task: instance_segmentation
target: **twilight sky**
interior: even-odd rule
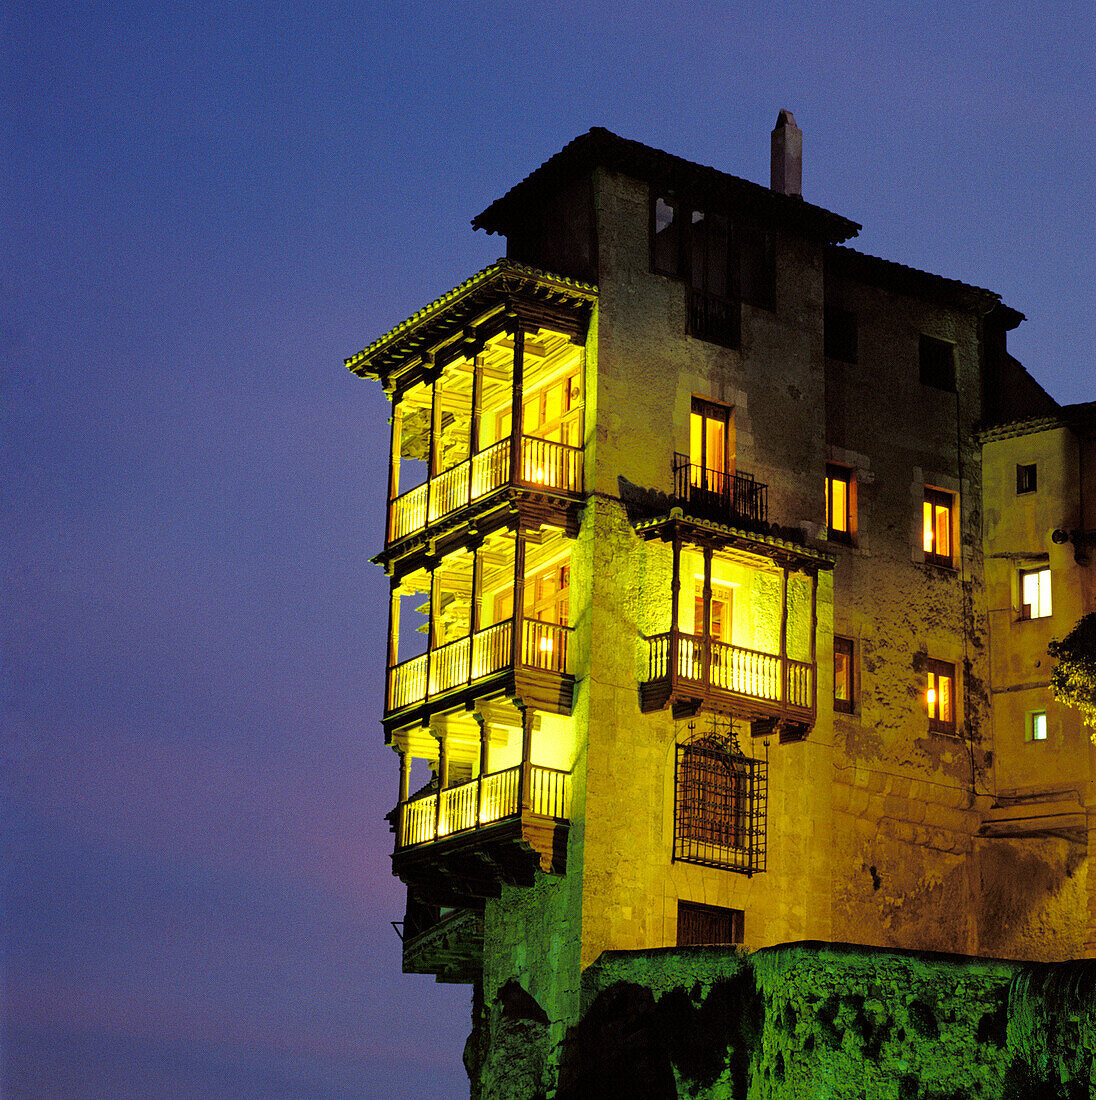
[[[808,3],[335,3],[319,6],[195,0],[104,5],[10,0],[0,15],[3,175],[0,253],[3,826],[4,1094],[13,1098],[454,1098],[468,1095],[460,1054],[469,1023],[469,990],[399,973],[400,886],[389,875],[390,836],[383,816],[397,796],[397,766],[379,731],[386,581],[367,559],[381,547],[387,407],[380,389],[351,377],[341,360],[503,252],[502,240],[471,232],[469,219],[569,140],[594,124],[767,185],[769,133],[782,106],[804,130],[804,197],[864,224],[855,248],[993,289],[1028,317],[1009,347],[1060,402],[1096,399],[1095,30],[1092,3],[857,3],[832,14]]]

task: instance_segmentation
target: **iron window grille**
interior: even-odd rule
[[[712,732],[698,735],[691,724],[689,740],[677,746],[675,777],[675,813],[674,860],[721,868],[749,875],[766,870],[767,762],[744,755],[729,722],[722,730],[713,722]]]
[[[744,939],[744,911],[689,902],[679,902],[677,920],[677,946],[692,946],[742,944]]]

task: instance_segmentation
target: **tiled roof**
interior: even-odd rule
[[[508,289],[517,286],[538,288],[541,292],[568,298],[591,301],[597,298],[597,287],[505,259],[500,259],[488,267],[476,273],[407,318],[359,352],[345,360],[345,365],[356,374],[368,377],[378,376],[373,362],[401,345],[414,341],[420,344],[426,339],[425,332],[442,314],[450,321],[454,315],[477,310],[485,297],[497,292],[500,284]],[[423,339],[415,340],[422,333]]]
[[[1096,401],[1064,405],[1057,415],[1027,418],[993,426],[978,432],[978,438],[982,443],[1036,433],[1065,427],[1089,430],[1096,429]]]
[[[540,193],[556,189],[601,167],[655,183],[689,196],[693,201],[732,204],[763,220],[778,220],[827,241],[840,242],[859,233],[860,224],[795,197],[775,192],[769,188],[619,136],[597,126],[570,142],[472,220],[473,228],[508,235]]]
[[[914,296],[943,299],[950,303],[959,303],[972,308],[990,308],[1000,303],[1000,296],[993,291],[927,272],[895,262],[866,254],[845,246],[828,247],[825,256],[827,267],[865,282],[880,284]],[[1015,313],[1013,327],[1023,319],[1023,314]]]

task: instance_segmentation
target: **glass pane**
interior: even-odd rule
[[[705,418],[705,437],[706,449],[705,458],[708,471],[708,488],[718,492],[722,491],[723,475],[725,467],[726,435],[726,426],[722,421],[710,418]]]
[[[847,653],[837,651],[835,655],[835,663],[834,672],[835,688],[834,695],[836,700],[847,702],[852,698],[849,689],[851,677],[850,659]]]
[[[942,675],[937,678],[939,695],[939,717],[941,721],[950,723],[953,719],[952,710],[952,682],[950,677]]]
[[[829,498],[830,506],[830,513],[827,518],[829,528],[833,531],[846,534],[848,530],[848,484],[838,477],[831,477]]]
[[[935,508],[935,553],[940,556],[950,556],[950,507],[937,504]]]
[[[690,483],[694,486],[699,486],[701,482],[700,472],[703,460],[703,417],[695,412],[690,415]]]
[[[923,549],[925,553],[929,553],[933,552],[934,546],[934,529],[933,525],[932,504],[925,500],[923,507]]]

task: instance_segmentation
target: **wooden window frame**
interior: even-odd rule
[[[1016,490],[1017,496],[1037,492],[1037,463],[1023,464],[1017,463],[1016,468]]]
[[[829,462],[826,466],[826,521],[829,541],[853,544],[855,536],[855,472],[853,468]],[[841,482],[845,487],[845,501],[843,519],[844,529],[835,528],[833,521],[834,512],[833,482]]]
[[[740,910],[679,900],[677,916],[677,946],[718,946],[744,943],[744,911]],[[715,936],[705,934],[705,928],[716,930]],[[726,934],[720,935],[724,928]]]
[[[834,687],[833,708],[835,712],[853,714],[855,709],[855,644],[853,639],[836,635],[833,640],[834,644]],[[844,678],[846,689],[847,699],[841,699],[838,695],[838,663],[837,659],[839,654],[846,658],[846,674]]]
[[[1048,715],[1046,710],[1029,711],[1025,716],[1025,743],[1038,744],[1048,742]],[[1042,736],[1036,736],[1037,722],[1038,718],[1042,718]]]
[[[957,688],[956,667],[954,663],[929,658],[925,663],[926,685],[925,703],[931,731],[955,735],[957,727]],[[942,679],[949,681],[950,716],[946,719],[939,715],[941,695],[939,684]]]
[[[1020,568],[1018,576],[1018,589],[1019,617],[1020,621],[1032,621],[1051,617],[1053,609],[1053,602],[1051,588],[1052,579],[1050,565],[1044,563],[1028,568]],[[1047,593],[1047,606],[1045,612],[1042,611],[1042,604],[1040,604],[1040,613],[1035,615],[1033,605],[1024,601],[1024,583],[1026,578],[1030,576],[1036,576],[1046,573]],[[1043,588],[1040,582],[1039,589]]]
[[[921,545],[926,563],[954,569],[955,511],[957,504],[957,497],[955,493],[926,486],[924,490],[921,527],[922,535]],[[937,509],[946,509],[948,542],[947,553],[942,554],[936,550],[938,525]],[[926,545],[928,529],[925,522],[926,516],[925,509],[931,509],[931,546]]]

